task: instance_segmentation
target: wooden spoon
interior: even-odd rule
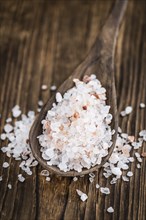
[[[51,166],[47,165],[46,161],[42,158],[40,150],[40,145],[37,138],[42,132],[42,126],[41,122],[45,117],[49,109],[51,109],[52,105],[55,101],[55,95],[50,99],[47,102],[43,107],[40,113],[36,118],[32,126],[30,131],[29,138],[31,149],[34,156],[43,167],[53,173],[64,176],[74,176],[83,175],[95,171],[103,165],[109,158],[115,146],[116,139],[117,135],[117,130],[118,124],[117,111],[116,96],[114,74],[114,56],[115,46],[119,28],[119,25],[124,14],[125,8],[126,10],[127,0],[117,0],[111,13],[101,30],[101,31],[95,42],[87,56],[83,61],[73,72],[67,80],[59,87],[58,91],[63,95],[66,91],[74,86],[73,79],[75,78],[82,79],[84,75],[88,75],[95,74],[107,91],[107,104],[111,106],[111,110],[110,111],[113,116],[112,124],[111,125],[112,129],[115,129],[115,133],[112,140],[113,142],[112,146],[109,148],[109,152],[107,156],[102,159],[102,163],[93,167],[90,169],[83,169],[83,172],[71,171],[65,172],[60,170],[57,166]]]

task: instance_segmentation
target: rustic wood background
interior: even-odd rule
[[[70,75],[72,71],[81,61],[84,58],[99,32],[113,5],[114,0],[49,0],[37,0],[33,1],[25,0],[0,0],[0,92],[1,98],[0,102],[1,124],[1,132],[6,119],[10,114],[11,109],[16,103],[20,105],[24,113],[30,110],[36,110],[38,98],[46,101],[51,94],[49,90],[42,92],[40,88],[42,84],[46,84],[50,86],[55,83],[58,86]],[[17,176],[20,170],[18,162],[8,158],[2,153],[0,153],[0,175],[3,175],[3,180],[0,184],[0,220],[7,220],[103,220],[144,220],[146,211],[146,162],[144,159],[140,170],[136,169],[136,163],[131,164],[131,170],[135,173],[128,184],[120,180],[116,185],[110,185],[108,180],[102,177],[102,169],[97,173],[95,182],[90,183],[87,176],[80,178],[78,182],[73,182],[72,178],[57,177],[53,176],[50,182],[46,182],[44,177],[40,176],[41,167],[33,168],[33,176],[26,176],[26,181],[23,183],[18,182]],[[146,102],[146,6],[146,1],[142,0],[129,0],[128,6],[125,17],[121,25],[116,50],[115,58],[117,99],[119,111],[123,110],[127,105],[132,105],[134,109],[131,115],[119,120],[120,125],[124,131],[137,136],[139,130],[146,128],[146,110],[139,110],[139,102]],[[103,186],[107,186],[111,189],[111,194],[107,196],[100,193],[95,188],[96,181]],[[76,194],[76,188],[80,189],[88,194],[88,201],[83,203]],[[4,161],[10,162],[11,166],[7,169],[1,168]],[[113,214],[106,213],[106,209],[110,206],[113,206],[115,211]],[[13,189],[8,191],[7,185],[11,181]]]

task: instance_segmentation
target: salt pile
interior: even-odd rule
[[[52,109],[47,112],[46,118],[42,121],[43,127],[43,134],[38,137],[41,147],[42,157],[46,160],[48,165],[55,165],[65,172],[71,170],[75,170],[81,172],[84,167],[88,169],[96,165],[101,163],[103,157],[104,157],[108,154],[108,150],[112,144],[112,134],[114,133],[111,129],[110,124],[113,116],[109,112],[110,106],[106,105],[106,90],[102,87],[100,82],[95,75],[89,76],[85,76],[83,80],[74,79],[75,86],[66,92],[63,96],[58,92],[56,94],[56,100],[57,104],[54,102]]]
[[[27,115],[22,114],[21,119],[21,120],[15,122],[14,125],[14,126],[10,124],[7,123],[4,127],[4,131],[7,133],[2,133],[1,135],[1,139],[3,140],[8,139],[9,142],[7,146],[3,146],[1,149],[4,154],[5,152],[7,156],[10,157],[12,156],[15,160],[19,160],[21,161],[20,165],[19,165],[21,169],[25,171],[28,175],[32,175],[32,170],[31,172],[30,167],[36,166],[38,163],[35,159],[32,154],[28,140],[29,136],[29,131],[33,122],[35,117],[35,113],[33,111],[29,111]],[[12,110],[12,114],[13,114],[15,118],[17,114],[18,117],[18,111],[21,112],[19,106],[15,106]],[[6,161],[5,163],[4,161],[3,166],[5,168],[9,167],[9,165]],[[23,182],[23,177],[20,176],[19,178],[20,182],[22,180]]]

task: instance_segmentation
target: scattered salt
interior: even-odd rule
[[[114,209],[112,207],[108,207],[110,208],[107,208],[107,212],[112,213],[114,212]]]
[[[140,108],[145,108],[146,106],[144,103],[140,103]]]
[[[110,192],[109,188],[105,187],[100,187],[101,194],[102,193],[107,195],[111,193]]]
[[[78,179],[79,178],[75,177],[74,176],[73,181],[77,181]]]
[[[131,106],[127,106],[125,109],[125,112],[127,115],[131,113],[133,109]]]
[[[1,175],[0,177],[0,182],[1,182],[3,178],[2,177]]]
[[[38,103],[39,106],[43,106],[43,101],[41,100],[39,100]]]
[[[128,170],[127,175],[128,177],[132,177],[133,176],[133,172],[129,171]]]
[[[141,165],[139,164],[137,164],[137,168],[140,169],[141,167]]]
[[[128,182],[129,182],[129,178],[125,176],[122,176],[123,181]]]
[[[80,198],[83,202],[87,200],[88,196],[84,193],[81,191],[77,189],[76,190],[77,194],[81,197]]]
[[[8,189],[12,189],[12,185],[10,184],[8,184]]]
[[[47,90],[48,89],[47,85],[43,84],[41,87],[42,90]]]
[[[99,189],[100,187],[100,185],[98,184],[96,184],[96,188]]]
[[[45,180],[49,182],[51,179],[48,175],[46,178],[47,179]]]
[[[25,180],[25,178],[21,175],[23,174],[19,174],[18,176],[18,180],[21,182],[24,182]]]
[[[54,85],[52,85],[50,88],[51,91],[54,91],[58,88]]]
[[[7,118],[6,121],[7,123],[12,122],[12,118]]]
[[[9,163],[8,162],[4,162],[3,164],[3,168],[8,168],[9,167]]]

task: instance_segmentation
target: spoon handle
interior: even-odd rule
[[[125,12],[128,0],[117,0],[110,14],[102,28],[100,33],[97,37],[87,57],[86,62],[90,62],[91,61],[96,60],[100,57],[108,57],[106,58],[114,57],[115,45],[119,30],[119,26],[124,15],[124,11]]]

